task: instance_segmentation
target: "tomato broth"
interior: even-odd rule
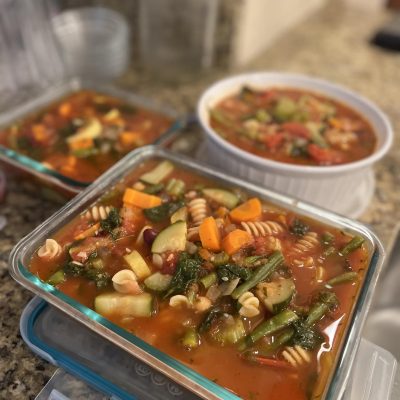
[[[361,238],[277,207],[237,188],[225,187],[166,161],[147,161],[42,245],[33,256],[30,266],[31,272],[58,289],[206,377],[245,399],[298,400],[321,397],[333,365],[355,299],[369,261],[369,255]]]

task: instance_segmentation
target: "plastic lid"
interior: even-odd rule
[[[22,336],[30,348],[41,357],[83,379],[92,386],[108,394],[121,399],[136,397],[140,399],[183,399],[188,400],[199,398],[169,379],[161,375],[150,367],[92,331],[70,317],[38,298],[34,298],[25,309],[22,315],[20,326]],[[342,400],[390,400],[397,366],[397,360],[387,351],[366,340],[362,339],[354,364],[352,375],[348,387]],[[55,379],[50,380],[45,394],[49,396],[55,389],[68,398],[76,398],[76,393],[72,394],[64,388],[72,385],[66,385],[72,378],[69,374],[60,376],[61,372],[55,374]],[[65,376],[65,384],[60,386],[60,377]],[[82,390],[89,390],[88,386],[84,385]],[[41,400],[51,397],[37,397]]]

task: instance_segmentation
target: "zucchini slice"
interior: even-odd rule
[[[264,304],[269,311],[275,314],[280,312],[284,310],[290,303],[295,293],[295,285],[293,279],[280,279],[275,281],[262,283],[258,285],[256,293],[259,298]]]
[[[174,168],[174,166],[170,161],[166,160],[159,164],[152,170],[144,174],[140,177],[140,180],[146,183],[151,184],[158,184],[172,172]]]
[[[168,274],[163,274],[159,272],[156,272],[144,280],[144,283],[147,288],[151,290],[161,292],[167,290],[171,282],[172,278],[172,276]]]
[[[205,196],[214,201],[228,208],[229,209],[233,209],[237,205],[239,201],[239,197],[233,193],[229,191],[223,189],[211,188],[206,188],[202,191]]]
[[[124,294],[115,292],[111,293],[99,294],[95,299],[94,306],[96,312],[104,316],[111,316],[117,314],[117,315],[139,317],[150,317],[153,312],[153,296],[149,293],[144,293],[136,295]]]
[[[187,226],[186,222],[182,221],[177,221],[160,232],[155,239],[152,245],[151,251],[154,253],[162,253],[168,251],[181,251],[185,250],[186,245],[187,231]]]

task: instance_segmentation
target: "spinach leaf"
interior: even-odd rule
[[[294,334],[292,338],[292,343],[295,345],[299,345],[305,349],[312,350],[314,349],[324,341],[323,337],[315,328],[311,327],[307,324],[305,320],[301,319],[294,321],[292,325],[294,329]]]
[[[299,219],[296,218],[292,223],[289,228],[290,232],[291,232],[297,236],[303,236],[309,231],[310,227],[305,223]]]
[[[216,268],[217,275],[220,281],[222,281],[226,282],[238,278],[245,280],[247,280],[251,275],[251,273],[249,269],[239,266],[235,264],[226,264]]]
[[[100,222],[100,225],[103,230],[104,231],[110,233],[114,238],[114,229],[120,226],[121,222],[121,219],[117,208],[112,208],[109,214],[105,219]]]
[[[185,205],[183,201],[176,201],[178,202],[173,202],[165,203],[159,206],[145,209],[144,208],[143,212],[146,217],[147,218],[153,222],[158,222],[162,221],[167,218],[168,218],[176,211],[181,208]]]
[[[168,288],[165,298],[176,294],[180,294],[184,293],[187,289],[193,282],[197,281],[200,271],[200,267],[202,262],[198,257],[194,256],[194,257],[185,252],[182,252],[179,257],[176,270],[174,275]]]

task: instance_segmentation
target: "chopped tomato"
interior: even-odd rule
[[[343,157],[341,153],[335,150],[326,148],[322,148],[312,143],[308,145],[307,149],[309,154],[318,164],[323,165],[330,165],[339,164],[344,162]]]
[[[288,122],[283,124],[282,123],[281,128],[282,130],[287,132],[292,135],[295,136],[307,139],[311,138],[310,137],[310,133],[307,127],[304,125],[300,123],[296,122]]]
[[[271,134],[265,135],[263,139],[266,146],[271,150],[275,150],[280,147],[283,143],[285,137],[283,133],[274,133],[276,134]]]

